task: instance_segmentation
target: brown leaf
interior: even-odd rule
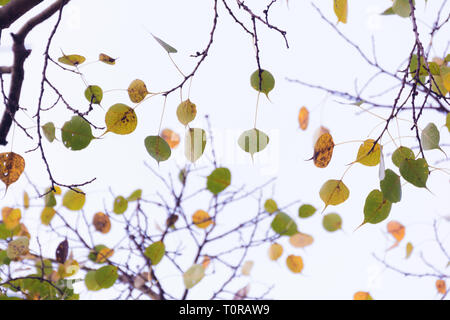
[[[58,246],[56,250],[56,261],[59,263],[64,264],[67,258],[69,249],[69,245],[67,239],[63,240]]]
[[[25,168],[25,161],[23,157],[13,152],[9,152],[5,153],[0,153],[0,180],[5,184],[7,188],[13,183],[17,181],[23,172]]]
[[[95,214],[93,219],[93,223],[96,230],[104,234],[108,233],[110,231],[111,227],[111,223],[109,217],[105,214],[101,212],[99,212]]]
[[[334,142],[332,136],[328,133],[323,133],[319,138],[316,143],[314,147],[314,154],[312,158],[310,158],[314,160],[314,164],[319,168],[323,168],[327,167],[332,158],[334,147]]]

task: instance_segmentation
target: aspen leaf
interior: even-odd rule
[[[153,243],[145,249],[144,255],[150,260],[151,264],[155,266],[156,265],[161,261],[165,254],[165,246],[163,242],[159,241]]]
[[[100,285],[99,285],[95,279],[95,275],[96,271],[95,270],[91,270],[86,273],[84,281],[86,286],[88,290],[93,291],[97,291],[101,289]]]
[[[231,173],[229,169],[225,168],[221,167],[223,168],[216,168],[207,178],[207,189],[215,195],[219,194],[221,192],[227,188],[230,185],[231,181]]]
[[[87,99],[89,103],[96,104],[100,104],[102,100],[103,96],[103,91],[99,86],[93,85],[89,85],[91,86],[88,86],[84,93],[86,98]]]
[[[379,164],[380,162],[380,157],[381,149],[379,144],[377,143],[374,147],[374,142],[376,142],[372,139],[368,139],[361,145],[358,151],[356,162],[358,162],[364,165],[369,166],[375,166]]]
[[[370,192],[365,201],[364,210],[364,220],[362,224],[368,223],[375,224],[379,223],[386,219],[390,212],[392,206],[391,202],[383,197],[383,193],[380,191],[375,189]]]
[[[162,46],[167,53],[177,53],[177,49],[168,44],[164,41],[152,34],[153,38]]]
[[[281,256],[283,252],[283,246],[277,243],[273,243],[269,248],[269,259],[273,261],[278,260]]]
[[[142,198],[142,189],[138,189],[134,191],[131,195],[126,198],[127,201],[130,202],[136,201]]]
[[[28,194],[25,190],[23,196],[23,201],[24,209],[28,209],[30,205],[30,199]]]
[[[169,159],[171,155],[171,150],[169,145],[162,137],[158,136],[149,136],[145,138],[144,143],[147,151],[151,157],[155,159],[158,163],[162,161],[165,161]]]
[[[7,257],[12,260],[14,260],[18,258],[23,255],[27,254],[29,250],[29,240],[27,237],[21,236],[23,237],[19,237],[14,240],[13,240],[8,243],[7,252]]]
[[[189,268],[183,275],[183,281],[186,288],[186,289],[190,289],[192,288],[202,280],[205,274],[204,269],[201,264],[195,264]]]
[[[113,212],[117,214],[122,214],[127,210],[128,206],[128,201],[122,196],[117,196],[114,201],[113,206]]]
[[[346,185],[340,180],[329,180],[325,182],[320,191],[319,194],[326,207],[329,205],[338,205],[346,201],[349,197],[350,192]]]
[[[98,259],[98,256],[99,252],[105,248],[109,248],[108,247],[102,244],[94,246],[94,249],[89,252],[88,257],[89,260],[96,263],[99,263],[97,257]]]
[[[305,204],[300,206],[298,212],[299,210],[299,217],[302,218],[307,218],[313,215],[317,210],[315,207],[309,204]]]
[[[107,129],[106,133],[107,132],[112,132],[121,135],[126,135],[132,133],[136,129],[137,125],[137,118],[136,114],[134,110],[128,106],[124,104],[118,103],[110,107],[105,116],[105,121]]]
[[[59,263],[63,264],[65,263],[68,256],[69,248],[69,244],[67,239],[58,244],[55,254],[56,260]]]
[[[142,80],[136,79],[131,82],[131,83],[128,88],[128,93],[129,97],[132,102],[137,103],[141,102],[147,95],[149,93],[145,84]]]
[[[403,225],[397,221],[390,221],[387,225],[387,229],[388,233],[392,235],[396,240],[397,244],[398,243],[404,238],[405,234],[405,229],[404,225]]]
[[[300,232],[293,235],[289,238],[289,241],[292,246],[296,248],[303,248],[310,245],[314,242],[314,238],[311,236],[307,234],[301,233]]]
[[[425,159],[421,158],[416,160],[406,159],[400,163],[400,173],[403,178],[415,186],[421,188],[426,188],[426,183],[428,178],[429,172],[428,165]]]
[[[41,218],[41,223],[48,226],[56,213],[55,209],[52,207],[44,207],[41,213],[40,220]]]
[[[446,285],[445,281],[441,279],[440,279],[436,281],[435,285],[438,292],[439,293],[444,295],[447,292]]]
[[[405,18],[410,16],[411,14],[411,10],[409,2],[409,0],[394,0],[392,8],[395,13],[400,16]]]
[[[271,224],[272,229],[277,233],[281,235],[284,235],[291,236],[297,233],[298,232],[297,228],[297,224],[295,222],[290,216],[285,213],[281,212],[279,212],[274,218]]]
[[[195,104],[193,103],[188,99],[188,100],[181,102],[177,108],[176,115],[177,113],[177,117],[180,122],[181,123],[186,126],[189,123],[195,119],[197,113],[197,109]]]
[[[388,200],[393,203],[396,203],[400,201],[402,196],[402,192],[400,178],[396,173],[389,169],[388,168],[385,172],[385,176],[383,180],[380,181],[380,188],[383,194],[384,198]]]
[[[245,276],[249,276],[254,265],[254,262],[252,261],[247,261],[243,264],[241,272]]]
[[[286,260],[286,264],[290,271],[294,273],[301,273],[301,272],[303,269],[303,261],[301,257],[300,256],[290,255],[289,255]]]
[[[303,106],[300,110],[299,112],[298,119],[300,127],[302,130],[306,130],[308,126],[309,122],[309,112],[307,108]]]
[[[260,70],[257,70],[251,75],[250,80],[251,86],[256,90],[263,93],[268,97],[269,92],[272,91],[275,85],[275,80],[273,76],[269,71],[263,70],[261,68],[261,76],[260,74]]]
[[[440,134],[438,129],[434,123],[429,123],[423,130],[421,134],[421,138],[423,149],[425,150],[440,149],[439,143],[440,141]]]
[[[320,127],[316,129],[313,135],[313,141],[312,145],[315,146],[315,145],[317,142],[317,141],[322,135],[326,133],[330,133],[329,129],[323,126],[320,126]]]
[[[77,66],[81,64],[86,61],[86,58],[80,55],[74,54],[70,54],[72,55],[65,55],[62,57],[58,58],[58,61],[61,63],[72,66]]]
[[[3,223],[8,230],[12,230],[19,226],[21,218],[21,210],[19,209],[15,209],[7,207],[2,208],[2,215]]]
[[[406,246],[406,254],[405,259],[408,259],[411,255],[414,247],[413,246],[411,242],[408,242]]]
[[[63,206],[64,206],[68,209],[73,211],[77,211],[82,209],[85,203],[86,198],[84,193],[80,189],[76,188],[73,190],[68,190],[63,197]]]
[[[277,203],[272,199],[267,199],[264,204],[264,210],[271,214],[272,214],[279,210],[278,209]]]
[[[97,212],[94,216],[93,220],[93,224],[96,230],[104,234],[108,233],[109,232],[111,228],[111,224],[110,220],[108,216],[102,212]]]
[[[61,130],[62,140],[65,147],[74,151],[81,150],[87,147],[94,138],[92,134],[92,130],[90,124],[80,116],[73,116],[70,121],[65,122]]]
[[[400,146],[400,147],[396,149],[392,155],[392,162],[393,162],[395,166],[400,167],[401,164],[403,160],[407,159],[414,160],[415,158],[414,152],[410,149],[406,147],[402,146]]]
[[[322,224],[325,230],[329,232],[333,232],[338,230],[342,228],[342,219],[339,214],[333,213],[331,213],[324,216],[323,217]]]
[[[323,168],[327,167],[330,162],[332,158],[334,147],[334,142],[332,137],[330,133],[325,133],[320,136],[315,144],[314,149],[314,154],[312,158],[316,167]]]
[[[367,292],[359,291],[355,293],[353,297],[353,300],[373,300],[369,292]]]
[[[348,7],[348,5],[347,0],[334,0],[334,11],[338,19],[338,22],[347,23]]]
[[[97,263],[105,263],[107,260],[108,259],[113,256],[114,252],[114,250],[106,247],[100,250],[97,255],[96,260]]]
[[[95,272],[95,280],[100,287],[106,289],[112,287],[118,278],[117,267],[109,265],[102,267]]]
[[[111,65],[115,65],[116,59],[111,57],[108,55],[101,53],[99,55],[99,61],[100,61],[107,64]]]
[[[206,211],[200,210],[198,210],[193,214],[192,219],[193,223],[199,228],[204,229],[206,228],[213,223],[213,221],[210,216]]]
[[[54,141],[56,136],[55,135],[55,130],[56,132],[55,126],[53,122],[48,122],[42,126],[42,130],[45,137],[50,143]]]
[[[203,155],[207,142],[206,137],[206,133],[203,129],[197,128],[189,128],[186,133],[185,142],[185,155],[187,159],[191,162],[195,162]]]
[[[161,132],[161,136],[168,144],[171,149],[173,149],[177,147],[179,145],[180,141],[180,135],[173,131],[169,129],[163,129]]]
[[[269,142],[269,137],[263,132],[255,128],[246,131],[241,134],[238,140],[238,145],[246,152],[250,153],[252,157],[254,153],[260,152],[266,148]]]
[[[25,161],[23,157],[13,152],[7,152],[5,153],[0,153],[0,179],[5,185],[7,190],[8,187],[19,179],[25,168]]]

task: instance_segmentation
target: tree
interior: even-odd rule
[[[189,56],[192,60],[181,66],[175,62],[176,48],[155,34],[148,34],[168,57],[180,79],[161,90],[154,90],[142,79],[132,80],[127,89],[106,89],[87,80],[92,74],[88,66],[96,64],[111,70],[130,57],[117,57],[102,52],[90,63],[81,52],[74,53],[54,48],[54,43],[65,17],[65,9],[77,0],[12,0],[0,2],[0,36],[16,27],[11,33],[13,62],[0,67],[4,111],[0,126],[0,143],[13,151],[1,153],[0,171],[7,195],[20,193],[15,183],[26,178],[27,186],[22,200],[3,205],[0,229],[0,282],[1,298],[54,299],[78,299],[78,294],[71,284],[82,279],[88,291],[98,292],[110,288],[117,289],[119,299],[188,299],[194,287],[202,286],[203,298],[262,299],[268,297],[273,287],[271,282],[254,291],[246,279],[253,266],[251,251],[261,246],[269,251],[265,260],[281,260],[293,274],[302,273],[305,261],[295,250],[313,245],[314,237],[300,230],[297,224],[312,216],[319,217],[325,230],[332,233],[342,229],[345,215],[327,211],[348,201],[353,186],[343,180],[356,165],[379,168],[378,180],[362,203],[361,225],[385,223],[405,191],[405,185],[431,192],[428,180],[431,175],[446,175],[447,170],[436,166],[447,161],[446,144],[441,141],[441,126],[450,130],[450,69],[447,51],[433,58],[431,52],[447,40],[440,37],[448,28],[449,8],[445,0],[440,5],[423,3],[433,11],[428,34],[422,31],[418,17],[422,11],[413,0],[396,0],[380,15],[408,22],[410,27],[405,35],[414,39],[400,68],[390,69],[377,56],[374,37],[372,57],[341,30],[353,5],[345,0],[330,1],[327,10],[333,8],[336,18],[330,18],[323,8],[311,3],[317,19],[327,26],[375,72],[359,89],[356,82],[354,93],[309,81],[280,76],[266,69],[263,57],[265,38],[274,34],[281,39],[280,52],[290,48],[291,41],[281,22],[272,22],[275,8],[286,10],[281,1],[269,0],[262,4],[249,1],[213,0],[208,5],[210,25],[204,47]],[[328,167],[335,153],[346,143],[360,143],[354,159],[341,174],[332,173],[317,192],[323,204],[306,199],[283,202],[266,196],[274,178],[255,186],[235,185],[235,177],[217,154],[214,131],[210,122],[215,110],[210,109],[204,119],[204,127],[190,127],[199,123],[201,110],[191,99],[191,85],[215,54],[214,48],[220,36],[221,23],[228,18],[235,28],[231,32],[245,35],[253,46],[255,70],[249,76],[257,101],[251,128],[241,133],[234,143],[254,161],[270,149],[272,138],[258,124],[259,107],[277,87],[298,84],[308,92],[321,91],[358,110],[360,118],[368,114],[379,120],[367,139],[335,143],[336,134],[322,126],[317,130],[311,159],[318,171]],[[148,127],[142,105],[162,97],[162,110],[158,117],[159,123],[141,143],[141,148],[150,158],[144,160],[147,170],[159,182],[128,191],[130,196],[118,195],[111,186],[109,193],[102,193],[103,206],[85,208],[86,199],[95,197],[89,187],[94,183],[105,184],[94,177],[74,182],[55,172],[55,160],[48,157],[48,149],[56,145],[65,158],[77,153],[97,161],[89,152],[93,143],[99,145],[122,138],[129,139],[142,123]],[[41,55],[27,48],[26,42],[38,27],[46,30],[38,81],[33,83],[38,93],[29,107],[22,104],[28,71],[36,68],[26,61]],[[383,266],[404,275],[434,278],[441,298],[447,297],[446,281],[450,275],[440,269],[440,262],[429,262],[422,251],[420,260],[434,272],[411,273],[392,265],[385,257],[373,256]],[[178,167],[169,168],[181,139],[179,134],[170,129],[163,129],[166,107],[180,94],[174,118],[185,127],[184,159]],[[427,222],[433,226],[434,243],[445,260],[450,260],[448,245],[438,226],[445,218]],[[392,219],[387,225],[387,232],[396,240],[389,250],[398,247],[405,235],[405,225]],[[24,173],[25,167],[36,170],[38,160],[43,166],[49,188],[45,189],[30,175]],[[297,115],[301,132],[308,130],[314,109],[302,107]],[[115,102],[107,109],[104,102],[116,91],[126,91],[129,102]],[[25,211],[39,211],[40,219],[34,217],[33,222],[44,226],[30,228],[24,223]],[[435,112],[440,115],[441,123],[430,122],[423,128],[420,120]],[[369,291],[357,291],[354,299],[372,299]],[[76,80],[83,85],[84,95],[68,85]],[[112,172],[131,170],[128,163],[112,168]],[[71,113],[65,122],[58,123],[60,111]],[[31,119],[33,126],[23,125],[21,112]],[[28,140],[32,140],[32,149],[18,151]],[[405,248],[408,259],[414,247],[410,241]],[[413,142],[405,144],[408,130],[413,132]],[[298,206],[298,218],[293,218],[292,206]],[[99,78],[111,85],[107,72]],[[60,76],[71,80],[61,84],[56,79]],[[82,168],[69,168],[78,173]],[[367,132],[355,133],[359,138]],[[431,150],[441,151],[437,156]]]

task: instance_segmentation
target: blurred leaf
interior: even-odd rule
[[[44,207],[41,213],[40,220],[41,218],[41,223],[48,226],[56,213],[55,209],[52,207]]]
[[[264,204],[264,210],[271,214],[272,214],[279,210],[278,209],[277,203],[272,199],[267,199]]]
[[[254,153],[260,152],[266,148],[269,142],[269,137],[263,132],[255,128],[246,131],[241,134],[238,140],[238,145],[246,152],[250,153],[252,157]]]
[[[102,53],[100,54],[99,55],[99,61],[103,62],[110,65],[115,65],[115,63],[116,59],[113,58],[108,55]]]
[[[127,210],[128,206],[128,201],[122,196],[117,196],[114,201],[113,206],[113,212],[117,214],[122,214]]]
[[[58,58],[58,61],[61,63],[72,66],[77,66],[85,62],[86,58],[80,55],[74,54],[70,55],[65,55],[62,57]]]
[[[411,255],[414,248],[411,242],[408,242],[406,246],[406,254],[405,259],[408,259]]]
[[[64,264],[67,258],[69,250],[69,244],[66,238],[64,241],[63,241],[58,245],[55,253],[56,261],[61,264]]]
[[[338,19],[338,22],[347,23],[348,7],[348,5],[347,0],[334,0],[334,11]]]
[[[186,289],[190,289],[200,282],[203,278],[205,274],[204,273],[204,269],[201,264],[195,264],[189,268],[183,275],[183,279]]]
[[[305,204],[299,207],[299,217],[302,218],[307,218],[313,215],[317,210],[315,207],[309,204]]]
[[[161,261],[165,254],[165,246],[163,242],[159,241],[153,243],[145,249],[144,255],[150,260],[152,265],[154,266],[158,264]]]
[[[369,292],[367,292],[359,291],[355,293],[353,297],[353,300],[373,300]]]
[[[180,135],[173,131],[169,129],[165,129],[161,131],[161,136],[168,144],[171,149],[173,149],[177,147],[179,145],[180,141]]]
[[[96,230],[104,234],[106,234],[110,231],[111,227],[111,223],[109,217],[105,214],[102,212],[97,212],[94,216],[93,220],[93,224]]]
[[[210,216],[206,211],[200,210],[198,210],[193,214],[192,219],[193,222],[198,228],[205,229],[212,224],[213,224],[213,221]]]
[[[249,276],[254,265],[254,262],[252,261],[245,261],[242,267],[241,273],[242,271],[242,275],[247,276]]]
[[[323,215],[323,219],[322,224],[325,230],[329,232],[333,232],[342,229],[342,219],[339,214],[333,213],[331,213],[324,216]]]
[[[409,2],[409,0],[394,0],[392,8],[395,13],[400,16],[405,18],[410,16],[411,14],[411,10]]]
[[[439,145],[440,139],[440,134],[438,129],[434,123],[429,123],[424,129],[421,134],[421,138],[422,144],[424,150],[441,149]]]
[[[3,207],[5,208],[2,208],[2,215],[3,223],[8,230],[12,230],[19,226],[21,218],[21,210],[19,209],[15,209],[7,207]]]
[[[390,221],[387,225],[387,229],[388,233],[392,235],[396,240],[396,245],[404,238],[405,234],[405,227],[400,222],[396,221]]]
[[[126,200],[129,202],[137,201],[138,200],[142,198],[142,189],[139,189],[135,190],[129,197],[128,196]]]
[[[301,272],[303,269],[303,261],[301,257],[300,256],[290,255],[289,255],[286,260],[286,264],[290,271],[294,273],[301,273]]]
[[[101,289],[102,289],[98,283],[97,283],[96,278],[95,276],[96,272],[95,270],[91,270],[86,273],[85,280],[85,284],[88,290],[93,291],[97,291]]]
[[[95,272],[95,280],[100,287],[106,289],[112,287],[118,278],[117,269],[117,267],[109,265],[102,267]]]
[[[314,242],[314,238],[311,236],[307,234],[301,233],[300,232],[295,234],[290,237],[289,241],[292,246],[296,248],[303,248],[310,245]]]
[[[438,292],[439,293],[443,295],[447,293],[447,290],[445,280],[439,279],[438,281],[437,279],[435,285]]]
[[[7,252],[7,257],[12,260],[14,260],[27,253],[28,253],[29,249],[29,239],[26,237],[19,237],[14,240],[13,240],[8,243]]]
[[[283,252],[283,246],[277,243],[273,243],[269,248],[269,259],[273,261],[278,260],[281,256]]]
[[[277,233],[281,235],[291,236],[297,233],[298,231],[297,226],[295,222],[290,216],[285,213],[281,212],[279,212],[274,218],[271,224],[272,229]]]

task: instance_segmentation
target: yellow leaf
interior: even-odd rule
[[[115,61],[117,60],[105,54],[101,53],[99,56],[99,61],[103,62],[110,65],[115,65]]]
[[[303,106],[300,110],[299,113],[298,119],[300,127],[302,130],[306,130],[308,126],[309,122],[309,112],[307,108]]]
[[[5,153],[0,153],[0,180],[5,184],[7,188],[19,179],[25,168],[25,161],[23,157],[13,152],[9,152]]]
[[[79,264],[75,259],[69,258],[70,259],[66,260],[64,264],[59,264],[58,269],[58,276],[61,278],[65,278],[70,277],[76,274],[79,270],[80,269]]]
[[[397,240],[397,244],[404,238],[405,234],[405,227],[400,223],[396,221],[390,221],[387,225],[387,231]]]
[[[411,242],[408,242],[406,246],[406,255],[405,259],[408,259],[411,255],[414,247],[413,246]]]
[[[212,220],[208,213],[202,210],[198,210],[193,214],[192,219],[193,223],[198,227],[204,229],[206,228],[214,222]]]
[[[374,144],[375,140],[371,139],[368,139],[361,145],[358,151],[356,162],[358,162],[364,165],[369,166],[375,166],[379,164],[380,162],[380,157],[381,149],[379,144],[377,142],[374,147]]]
[[[107,132],[111,132],[122,135],[130,134],[136,129],[137,125],[137,117],[134,110],[128,106],[124,104],[119,103],[110,107],[105,116],[105,121],[107,128]]]
[[[315,144],[314,149],[314,154],[312,158],[314,160],[314,164],[319,168],[323,168],[327,167],[332,158],[334,147],[334,142],[332,136],[328,133],[323,133],[319,138]]]
[[[367,292],[359,291],[355,293],[353,297],[353,300],[373,300],[369,292]]]
[[[243,264],[242,269],[242,274],[245,276],[249,276],[251,272],[252,267],[253,269],[254,262],[252,261],[247,261]]]
[[[41,213],[41,223],[44,225],[49,225],[54,216],[56,212],[54,208],[52,207],[44,207]]]
[[[294,273],[300,273],[303,269],[303,261],[301,257],[300,256],[290,255],[287,258],[286,262],[288,269]]]
[[[326,206],[331,205],[338,205],[344,202],[348,199],[350,193],[349,190],[344,183],[340,180],[328,180],[322,187],[320,191],[320,196]]]
[[[58,61],[61,63],[66,64],[72,66],[77,66],[81,64],[87,60],[83,56],[75,54],[71,54],[73,55],[65,55],[62,57],[58,58]]]
[[[443,84],[446,90],[449,91],[450,91],[450,72],[446,73],[446,74],[442,76]]]
[[[329,129],[323,126],[322,126],[318,128],[317,128],[314,133],[313,136],[313,145],[314,147],[317,141],[322,135],[326,133],[330,133]]]
[[[129,85],[128,90],[129,97],[132,102],[137,103],[141,102],[147,95],[149,93],[144,82],[142,80],[136,79]]]
[[[281,257],[282,253],[283,253],[283,246],[277,243],[274,243],[270,246],[269,251],[269,259],[274,261]]]
[[[96,230],[104,234],[108,233],[110,231],[111,227],[111,223],[109,217],[105,214],[101,212],[99,212],[95,214],[93,220],[93,224]]]
[[[23,201],[25,210],[26,209],[28,209],[30,205],[30,199],[28,193],[25,191],[23,195]]]
[[[15,209],[7,207],[2,208],[2,216],[3,222],[7,230],[12,230],[18,226],[19,226],[21,217],[21,213],[20,209]]]
[[[347,0],[334,0],[334,11],[338,19],[338,22],[347,23],[348,7],[348,5]]]
[[[29,250],[29,239],[26,237],[19,237],[14,240],[8,243],[7,254],[7,255],[9,259],[14,260],[18,258],[23,255],[27,254]]]
[[[303,248],[312,244],[314,241],[313,237],[307,234],[301,233],[300,232],[295,234],[290,237],[289,241],[293,247],[299,248]]]
[[[99,263],[104,263],[108,259],[114,254],[114,250],[106,247],[103,247],[98,253],[96,258],[96,262]]]
[[[85,201],[85,195],[80,189],[76,188],[74,189],[76,190],[71,190],[71,189],[66,192],[63,198],[63,206],[70,210],[75,211],[81,210],[83,208]]]
[[[163,129],[161,133],[161,137],[166,141],[171,149],[173,149],[178,146],[178,145],[180,142],[180,135],[170,129]]]
[[[444,280],[440,279],[438,280],[437,280],[435,284],[436,286],[437,291],[441,294],[445,294],[447,290],[446,288],[446,284]]]
[[[178,119],[182,124],[186,126],[188,123],[195,119],[197,112],[196,105],[194,104],[188,99],[188,100],[181,102],[178,107],[176,112]]]

